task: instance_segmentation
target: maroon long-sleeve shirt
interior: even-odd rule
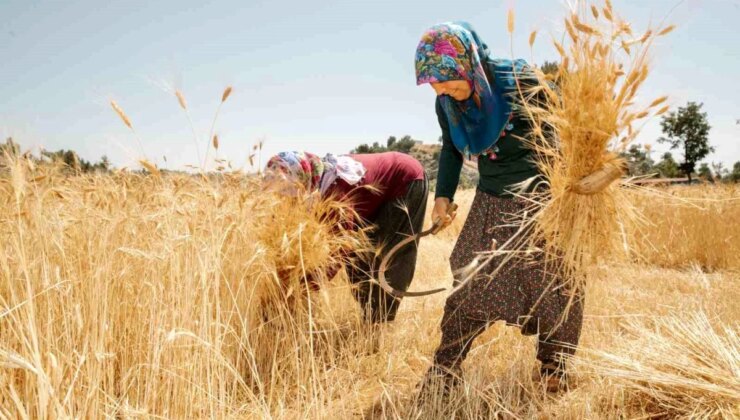
[[[350,203],[354,211],[366,222],[373,223],[377,216],[380,208],[384,203],[389,202],[405,195],[411,182],[417,180],[424,180],[424,168],[417,160],[410,156],[399,152],[388,152],[373,154],[357,154],[351,155],[352,158],[362,163],[366,170],[365,174],[358,184],[352,185],[339,178],[326,191],[325,195]],[[327,278],[332,279],[341,267],[339,263],[326,268]],[[356,220],[344,220],[343,224],[345,228],[353,228],[357,226]],[[310,277],[308,281],[310,288],[314,290],[318,289],[318,284]]]
[[[405,195],[411,182],[424,179],[424,170],[421,164],[411,156],[397,152],[388,152],[373,154],[355,154],[350,157],[362,163],[367,172],[358,184],[350,185],[339,177],[325,194],[347,202],[351,204],[356,213],[366,221],[370,222],[374,221],[381,205]]]

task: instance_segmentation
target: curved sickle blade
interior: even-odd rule
[[[436,220],[431,228],[416,235],[406,238],[394,246],[385,256],[382,260],[378,272],[378,283],[385,292],[395,297],[420,297],[434,294],[448,290],[445,288],[441,288],[425,291],[413,292],[401,291],[393,288],[386,280],[385,273],[393,255],[399,250],[410,243],[415,242],[424,237],[430,234],[436,234],[442,229],[441,220]],[[447,214],[450,215],[456,211],[458,207],[456,203],[453,203],[448,207]]]
[[[432,295],[446,290],[446,288],[441,288],[425,291],[413,292],[401,291],[394,288],[387,282],[385,274],[388,265],[393,255],[399,250],[408,244],[413,243],[420,238],[431,233],[431,228],[430,230],[404,239],[393,247],[382,260],[378,272],[378,283],[385,292],[395,297],[418,297]]]

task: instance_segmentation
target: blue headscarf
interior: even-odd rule
[[[506,96],[516,93],[516,74],[524,69],[527,63],[522,60],[490,60],[487,46],[479,37],[471,25],[465,22],[436,24],[424,34],[417,48],[415,57],[417,84],[444,82],[452,80],[467,80],[473,91],[471,97],[464,101],[457,101],[446,94],[438,97],[449,123],[451,139],[456,148],[467,157],[485,154],[495,151],[495,145],[509,123],[512,113],[512,105]],[[483,66],[493,64],[494,79],[489,82]]]

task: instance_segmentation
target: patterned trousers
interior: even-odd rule
[[[447,299],[441,326],[442,338],[434,357],[435,366],[453,371],[459,369],[471,348],[473,340],[494,322],[503,321],[510,325],[518,326],[525,335],[538,335],[537,359],[544,362],[560,361],[559,354],[572,355],[580,337],[583,315],[583,295],[572,300],[568,313],[564,314],[570,298],[569,294],[562,289],[559,276],[546,269],[543,254],[538,253],[528,259],[514,259],[506,263],[496,271],[502,260],[502,256],[497,257],[478,274]],[[454,273],[469,265],[480,252],[490,250],[494,239],[500,246],[506,243],[520,228],[511,222],[511,215],[521,212],[527,205],[523,199],[497,197],[478,190],[463,229],[456,243],[450,261],[451,267]]]

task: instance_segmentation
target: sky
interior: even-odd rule
[[[390,135],[411,137],[433,143],[441,135],[434,109],[434,93],[429,86],[416,87],[413,62],[414,51],[423,30],[441,21],[466,20],[472,23],[497,57],[512,57],[512,48],[506,29],[506,11],[513,6],[516,16],[513,55],[538,63],[557,58],[548,37],[560,36],[567,5],[563,0],[462,0],[454,2],[435,0],[337,0],[109,1],[0,0],[0,140],[10,136],[25,149],[72,149],[90,161],[105,155],[117,166],[134,166],[142,154],[162,167],[179,170],[203,157],[214,117],[225,86],[233,86],[233,93],[223,106],[215,127],[221,143],[217,155],[242,168],[254,144],[264,139],[263,160],[281,150],[345,153],[360,143],[383,141]],[[658,41],[651,60],[653,69],[640,95],[645,102],[666,93],[675,108],[689,101],[703,102],[711,124],[710,141],[717,150],[704,161],[723,163],[727,168],[740,159],[740,28],[740,0],[613,0],[615,10],[638,30],[665,22],[679,25],[674,32]],[[646,123],[636,143],[651,143],[655,160],[667,147],[654,141],[661,135],[658,118]],[[129,131],[112,111],[108,101],[115,99],[132,120],[136,133]],[[173,94],[180,89],[187,99],[192,127]],[[530,31],[537,29],[539,38],[532,51],[527,44]]]

